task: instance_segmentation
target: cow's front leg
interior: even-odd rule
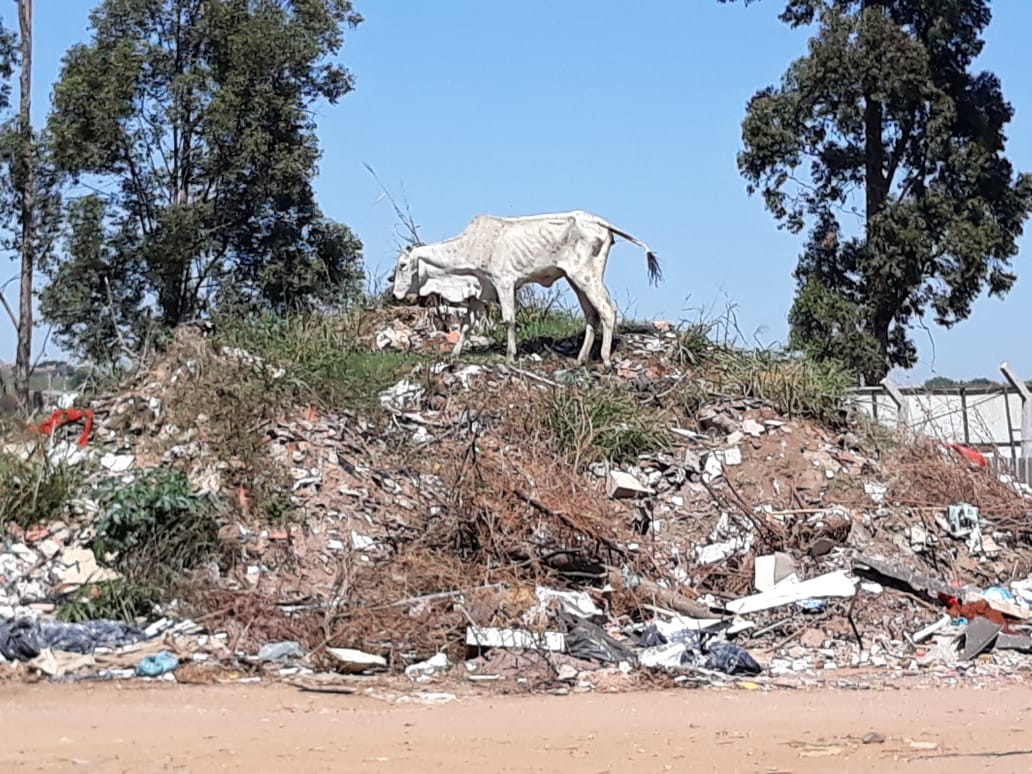
[[[471,309],[467,307],[460,322],[459,335],[452,351],[452,356],[457,357],[461,354],[467,336],[467,332],[471,326],[470,320],[472,313]]]
[[[515,306],[516,295],[513,287],[497,287],[502,319],[507,329],[507,338],[506,357],[510,362],[515,360],[517,350],[515,325],[516,321]]]
[[[459,338],[453,349],[453,357],[459,357],[469,334],[475,327],[477,319],[487,312],[483,304],[477,299],[470,299],[467,304],[460,326]]]

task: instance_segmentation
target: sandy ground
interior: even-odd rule
[[[220,686],[10,685],[0,686],[0,771],[37,771],[460,772],[677,772],[686,771],[741,772],[905,771],[910,772],[1026,772],[1032,769],[1031,693],[1023,687],[868,691],[678,691],[605,695],[469,697],[441,705],[398,704],[367,697],[302,692],[289,686]],[[885,741],[863,744],[860,739],[873,730]]]

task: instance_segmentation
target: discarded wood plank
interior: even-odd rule
[[[770,590],[738,599],[725,604],[725,608],[737,614],[746,614],[783,606],[810,598],[841,597],[853,597],[856,592],[856,586],[844,571],[837,571],[795,583],[782,583]]]
[[[652,597],[654,601],[680,615],[684,615],[696,618],[711,618],[712,614],[709,607],[690,599],[677,591],[665,588],[645,579],[640,579],[638,587],[646,595]],[[613,568],[609,568],[608,581],[611,585],[619,587],[624,586],[620,570]]]

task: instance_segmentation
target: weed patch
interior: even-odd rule
[[[774,350],[722,350],[717,353],[713,360],[720,390],[764,401],[780,413],[790,417],[802,417],[834,422],[843,406],[844,398],[853,381],[851,374],[844,368],[832,362],[818,362],[806,356]]]
[[[357,313],[349,317],[299,316],[288,318],[265,316],[250,318],[223,318],[217,325],[219,343],[243,349],[265,362],[267,372],[282,369],[283,376],[266,385],[268,400],[277,400],[283,405],[301,401],[327,408],[375,409],[377,394],[424,361],[411,353],[396,351],[370,351],[358,345],[362,325],[361,316]]]
[[[642,406],[630,394],[608,389],[560,389],[555,390],[543,414],[543,425],[550,432],[558,452],[568,458],[576,468],[599,461],[622,463],[636,459],[639,454],[658,451],[666,447],[668,442],[663,416],[655,409]]]
[[[9,522],[27,528],[59,516],[79,485],[78,476],[67,466],[50,462],[41,456],[24,460],[14,454],[0,454],[0,529]]]
[[[518,296],[516,323],[519,340],[540,343],[553,343],[581,336],[584,332],[585,322],[580,313],[573,310],[562,303],[561,294],[556,290],[549,292],[536,291],[529,286],[524,286]],[[490,338],[495,346],[505,348],[506,328],[501,322],[497,307],[491,306],[491,318],[494,323],[491,329]]]

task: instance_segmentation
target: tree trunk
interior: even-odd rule
[[[868,251],[875,238],[876,218],[883,208],[888,197],[888,181],[886,177],[885,150],[883,139],[883,128],[884,112],[882,103],[874,96],[875,84],[869,82],[865,85],[864,110],[865,160],[865,240]],[[883,378],[889,371],[888,344],[892,311],[884,307],[889,296],[888,279],[883,274],[875,273],[870,279],[871,297],[876,305],[868,319],[868,331],[877,342],[884,361],[883,369],[876,373],[865,374],[865,379],[873,378],[875,383]],[[863,0],[861,13],[865,13],[870,9],[880,6],[879,0]]]
[[[34,257],[34,155],[31,116],[32,0],[17,0],[18,6],[21,39],[20,118],[23,172],[21,176],[21,254],[20,291],[16,357],[16,385],[17,397],[26,413],[31,409],[29,382],[31,373],[31,350],[33,315],[32,302]]]

